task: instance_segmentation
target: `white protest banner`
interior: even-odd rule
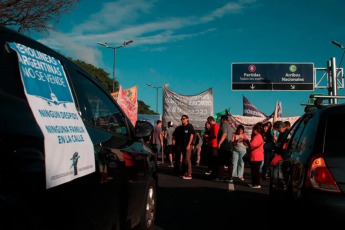
[[[172,91],[165,87],[163,87],[163,126],[167,126],[167,121],[172,121],[176,125],[181,125],[181,116],[185,114],[189,116],[189,123],[193,124],[195,130],[203,130],[208,116],[213,116],[213,93],[212,88],[204,91],[199,94],[193,95],[182,95]]]
[[[46,188],[51,188],[91,173],[95,171],[95,158],[93,145],[82,120],[78,114],[66,75],[60,61],[44,53],[17,43],[8,43],[11,48],[17,52],[20,72],[26,96],[33,114],[44,136],[44,142],[46,177]]]

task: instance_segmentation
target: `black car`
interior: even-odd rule
[[[84,229],[150,229],[155,221],[157,182],[157,164],[150,148],[146,141],[154,127],[146,121],[137,121],[134,127],[124,112],[106,89],[90,74],[70,60],[46,46],[30,38],[5,27],[0,27],[0,102],[1,108],[0,121],[0,230],[13,229]]]
[[[282,153],[283,160],[279,162],[277,166],[271,166],[271,170],[269,192],[272,208],[279,206],[285,209],[294,210],[289,213],[289,218],[296,219],[298,211],[302,215],[312,217],[315,224],[321,224],[320,220],[328,220],[327,224],[334,223],[324,217],[330,217],[334,220],[338,220],[343,218],[345,211],[345,152],[344,148],[345,138],[345,104],[323,104],[319,102],[327,98],[327,96],[321,96],[315,102],[315,107],[308,106],[307,110],[294,124],[290,130],[285,142],[288,146]],[[278,211],[274,208],[273,213]]]

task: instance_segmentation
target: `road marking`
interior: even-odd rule
[[[234,185],[232,181],[232,183],[230,182],[228,183],[227,184],[227,191],[230,192],[235,191]]]

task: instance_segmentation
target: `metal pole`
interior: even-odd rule
[[[113,76],[112,89],[112,93],[116,92],[115,91],[114,87],[115,89],[115,69],[116,55],[116,48],[113,48],[114,52],[113,68]]]
[[[158,91],[159,87],[156,87],[156,113],[158,113]]]
[[[327,75],[328,79],[327,78],[328,82],[328,86],[327,88],[328,90],[328,94],[329,96],[333,96],[332,85],[333,85],[332,82],[332,67],[331,60],[328,60],[327,63],[327,71],[328,77]],[[330,98],[329,100],[328,98],[329,104],[333,104],[333,98]]]
[[[331,61],[331,65],[332,79],[332,94],[333,96],[337,96],[337,75],[336,70],[337,72],[336,67],[336,60],[334,56]],[[338,104],[338,102],[337,98],[334,98],[333,100],[334,104]]]
[[[116,65],[115,67],[116,59],[116,51],[117,49],[128,45],[134,42],[132,41],[134,40],[129,40],[131,41],[124,42],[121,46],[113,47],[109,46],[106,42],[104,43],[102,42],[98,42],[98,44],[103,46],[107,48],[113,49],[114,50],[113,67],[113,71],[112,88],[112,92],[116,91],[115,90],[115,73],[116,69],[115,71]]]
[[[339,68],[341,68],[341,65],[343,61],[345,53],[345,51],[344,51],[339,65]]]

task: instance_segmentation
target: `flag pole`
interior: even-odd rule
[[[276,101],[276,106],[275,107],[273,121],[273,125],[277,120],[277,113],[278,105],[278,101]]]

